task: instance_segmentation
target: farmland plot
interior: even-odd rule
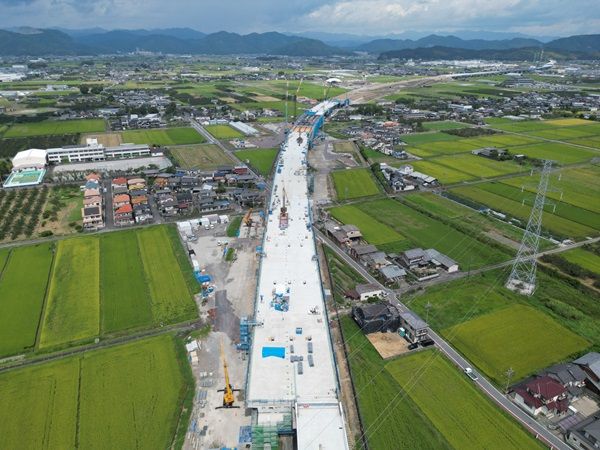
[[[13,249],[8,262],[0,279],[0,357],[23,351],[34,346],[43,305],[53,256],[50,244],[41,244],[36,246],[22,247]]]
[[[48,293],[48,297],[41,335],[40,347],[49,347],[89,338],[99,334],[100,303],[99,292],[99,240],[95,237],[85,237],[58,241],[53,271]]]

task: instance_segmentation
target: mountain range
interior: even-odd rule
[[[429,35],[418,39],[378,39],[346,47],[334,46],[315,38],[271,32],[242,35],[225,31],[207,34],[188,28],[175,28],[155,30],[115,30],[109,31],[99,28],[85,30],[41,29],[26,27],[0,31],[0,55],[23,56],[68,55],[86,55],[128,53],[138,50],[177,54],[262,54],[300,56],[316,56],[349,55],[355,52],[364,52],[386,58],[466,58],[471,57],[491,59],[496,55],[506,59],[521,59],[521,55],[529,54],[542,48],[553,51],[554,57],[567,59],[585,57],[597,57],[600,52],[600,35],[581,35],[544,42],[528,37],[516,37],[492,40],[478,39],[463,39],[456,36]]]

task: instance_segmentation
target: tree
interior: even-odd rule
[[[86,95],[89,93],[89,86],[85,85],[81,85],[80,84],[79,89],[81,93],[81,94]]]
[[[165,109],[165,114],[169,116],[171,116],[175,114],[177,107],[176,103],[174,102],[170,102]]]
[[[95,85],[91,87],[91,93],[94,94],[100,94],[103,90],[103,86],[101,85]]]

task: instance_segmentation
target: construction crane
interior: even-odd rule
[[[279,224],[280,229],[287,229],[288,225],[288,220],[287,201],[285,187],[283,187],[282,197],[282,205],[280,209],[280,217],[279,215],[280,222],[280,226]]]
[[[253,213],[253,208],[250,208],[246,214],[244,215],[243,220],[244,225],[248,226],[246,227],[251,227],[253,222],[251,217],[252,211]]]
[[[296,91],[294,95],[294,121],[296,121],[297,117],[297,99],[303,82],[304,78],[302,77],[299,83]]]
[[[239,389],[234,389],[230,383],[229,375],[228,370],[228,366],[225,357],[223,345],[223,342],[221,342],[221,357],[223,362],[225,382],[225,387],[217,392],[223,392],[223,402],[222,406],[217,407],[216,409],[220,409],[227,408],[225,409],[236,408],[241,408],[234,405],[235,398],[234,397],[234,392],[239,392]]]

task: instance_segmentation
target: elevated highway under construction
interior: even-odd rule
[[[345,421],[339,395],[337,368],[333,353],[315,240],[312,228],[311,205],[307,176],[307,152],[326,115],[341,103],[336,100],[321,103],[305,113],[291,130],[282,146],[274,178],[261,257],[248,371],[246,405],[257,411],[255,430],[274,430],[278,433],[295,433],[298,450],[348,449]]]

